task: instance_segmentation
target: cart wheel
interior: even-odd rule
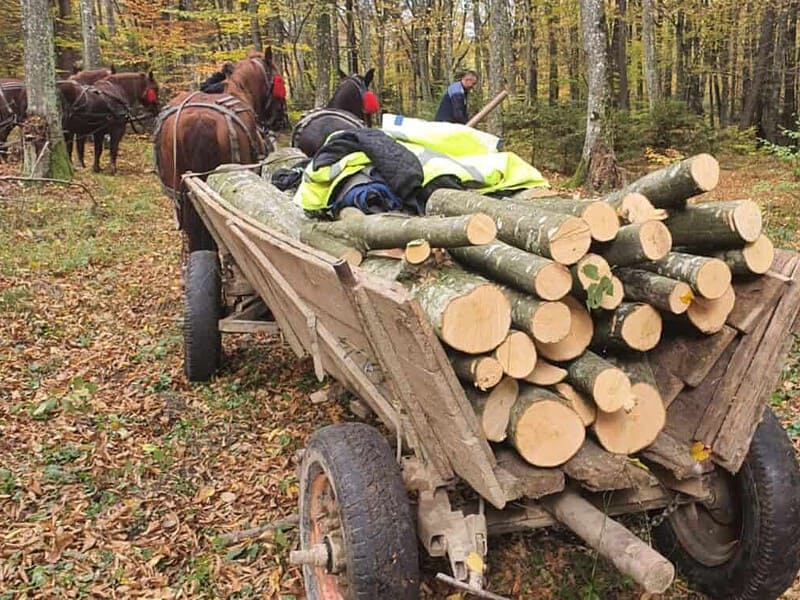
[[[373,427],[358,423],[347,423],[323,427],[310,438],[300,466],[300,517],[301,551],[294,553],[302,564],[308,600],[373,600],[382,599],[409,600],[419,598],[419,569],[416,537],[406,492],[397,463],[387,442]]]
[[[187,378],[191,381],[208,381],[220,367],[221,353],[221,336],[218,326],[218,322],[221,312],[221,281],[218,257],[216,251],[195,251],[190,254],[188,259],[185,282],[184,360],[184,368]]]
[[[768,407],[753,439],[747,457],[735,477],[718,468],[713,476],[711,501],[682,506],[654,531],[654,541],[664,555],[674,561],[680,572],[699,590],[714,598],[737,600],[771,600],[777,598],[792,582],[800,566],[800,473],[792,444],[772,411]]]

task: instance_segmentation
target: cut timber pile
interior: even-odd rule
[[[795,317],[799,284],[791,286],[797,265],[780,269],[771,241],[763,235],[760,210],[752,200],[697,202],[691,198],[714,188],[720,176],[715,158],[701,154],[656,171],[603,198],[583,200],[527,189],[510,198],[487,197],[472,191],[439,188],[429,196],[424,217],[389,214],[367,216],[353,209],[343,210],[337,222],[312,221],[291,203],[289,197],[249,172],[212,175],[207,182],[224,200],[256,220],[340,258],[355,253],[364,271],[403,286],[416,299],[443,345],[487,440],[512,447],[527,462],[538,467],[563,466],[564,473],[591,489],[620,489],[647,478],[625,456],[635,454],[668,470],[678,479],[699,475],[703,469],[688,452],[693,441],[703,440],[719,463],[738,467],[749,442],[784,339]],[[774,337],[763,360],[756,351]]]

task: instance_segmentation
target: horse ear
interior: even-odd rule
[[[111,74],[116,74],[116,68],[114,64],[112,62],[109,66],[109,70]]]
[[[150,82],[155,82],[154,74],[152,70],[151,69],[148,73],[147,77]]]
[[[373,79],[375,69],[371,68],[365,73],[364,77],[364,81],[365,87],[369,87]]]
[[[73,74],[77,74],[81,71],[80,67],[77,64],[73,64],[71,70]]]
[[[265,50],[264,51],[264,59],[266,63],[271,64],[273,60],[273,57],[272,50],[271,46],[267,46]]]
[[[347,77],[347,74],[339,67],[337,67],[338,74],[340,79],[343,79]]]

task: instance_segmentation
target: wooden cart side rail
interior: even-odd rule
[[[321,360],[323,368],[369,403],[362,383],[353,380],[364,372],[350,372],[341,361],[355,348],[379,366],[387,381],[377,387],[402,414],[402,421],[410,421],[413,437],[409,442],[443,482],[457,474],[496,507],[507,501],[494,472],[495,460],[488,444],[479,433],[478,422],[432,329],[416,304],[402,287],[376,278],[357,269],[352,272],[358,294],[365,298],[359,305],[350,289],[340,282],[334,268],[335,261],[301,243],[265,228],[229,205],[200,180],[188,177],[187,185],[203,219],[208,220],[230,250],[242,270],[274,313],[283,313],[282,319],[306,352],[319,342],[321,327],[331,336],[336,348],[325,347]],[[376,332],[383,341],[379,354],[370,344]],[[308,327],[308,313],[316,317],[316,327]],[[374,318],[364,320],[364,308],[374,312]],[[269,259],[265,264],[254,255],[254,250]],[[301,300],[306,312],[297,309],[297,299]],[[273,273],[281,274],[281,284],[277,283]],[[294,291],[291,299],[283,288]],[[271,274],[264,268],[268,263],[272,267]]]

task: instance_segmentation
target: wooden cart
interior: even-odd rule
[[[401,286],[380,279],[266,228],[230,206],[199,178],[186,178],[190,199],[220,249],[190,254],[186,280],[186,361],[196,372],[210,376],[219,364],[220,331],[279,330],[298,356],[311,355],[317,377],[331,376],[371,409],[386,431],[358,423],[332,425],[313,434],[299,464],[301,547],[291,558],[303,567],[308,598],[415,599],[420,588],[416,536],[430,556],[447,556],[452,574],[438,576],[478,597],[499,598],[482,589],[488,536],[563,523],[649,592],[662,592],[674,579],[673,561],[697,587],[716,597],[773,598],[790,584],[800,564],[800,476],[791,444],[767,405],[789,347],[800,298],[798,255],[782,252],[770,275],[738,288],[739,305],[724,333],[700,340],[677,338],[671,347],[664,343],[653,360],[662,394],[669,405],[668,427],[637,461],[607,453],[590,442],[563,469],[532,468],[512,452],[489,445],[440,344],[417,304]],[[648,510],[660,553],[609,517]],[[237,311],[220,321],[221,286]],[[258,321],[267,308],[274,322]]]

